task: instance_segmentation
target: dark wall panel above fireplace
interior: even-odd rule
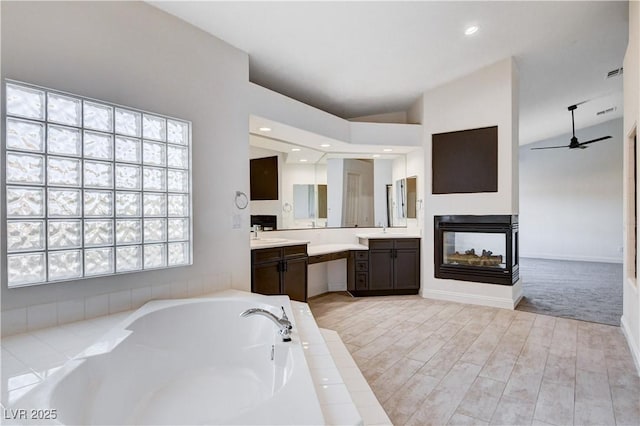
[[[498,126],[489,127],[438,134],[432,135],[432,194],[497,192],[498,172]]]

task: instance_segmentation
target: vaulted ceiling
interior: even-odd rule
[[[622,78],[605,79],[609,70],[621,68],[628,37],[628,3],[612,1],[592,2],[569,1],[537,2],[518,1],[478,2],[413,1],[407,2],[269,2],[163,2],[152,4],[222,39],[249,54],[250,80],[258,84],[344,118],[406,110],[423,92],[509,56],[515,57],[520,76],[520,143],[525,144],[571,131],[568,106],[587,100],[576,112],[577,129],[622,116]],[[473,24],[479,28],[475,34],[466,37],[464,30]],[[609,113],[598,115],[599,111],[613,109]]]

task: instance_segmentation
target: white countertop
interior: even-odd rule
[[[250,245],[251,249],[258,249],[280,247],[296,245],[305,245],[311,243],[308,241],[300,240],[296,240],[281,238],[260,238],[258,239],[250,239]]]
[[[335,253],[348,250],[368,250],[368,247],[364,245],[351,243],[334,243],[332,244],[327,244],[309,245],[307,249],[309,256],[322,255],[322,254]]]
[[[364,239],[389,239],[410,238],[422,238],[419,234],[408,233],[380,232],[374,233],[368,233],[356,234],[356,237]]]

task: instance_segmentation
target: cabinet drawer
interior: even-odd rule
[[[273,261],[279,261],[282,256],[282,248],[267,248],[265,249],[256,249],[252,251],[253,259],[253,263],[261,263]]]
[[[329,253],[327,254],[309,256],[309,264],[313,264],[317,263],[326,262],[333,260],[333,254]]]
[[[412,239],[406,238],[408,239],[396,239],[395,242],[395,248],[398,249],[414,249],[419,248],[420,244],[420,240],[418,239]]]
[[[331,260],[347,259],[349,256],[349,251],[347,250],[348,251],[344,251],[333,253],[332,256]]]
[[[368,261],[368,251],[360,250],[362,251],[355,251],[355,259],[358,260],[364,260]]]
[[[357,273],[356,274],[356,290],[367,290],[368,288],[368,274],[365,272],[359,272]]]
[[[356,271],[360,272],[364,272],[368,271],[368,261],[356,261]]]
[[[373,250],[392,249],[394,248],[394,240],[392,239],[371,239],[373,240],[369,240],[369,250]]]
[[[297,245],[293,246],[287,246],[283,247],[284,253],[284,257],[288,258],[292,257],[307,256],[307,246],[305,245]]]

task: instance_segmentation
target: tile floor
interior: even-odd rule
[[[312,299],[309,304],[319,326],[337,331],[394,424],[423,425],[590,425],[640,425],[640,381],[625,339],[619,327],[596,324],[523,312],[425,299],[415,296],[352,298],[345,293],[331,293]]]

